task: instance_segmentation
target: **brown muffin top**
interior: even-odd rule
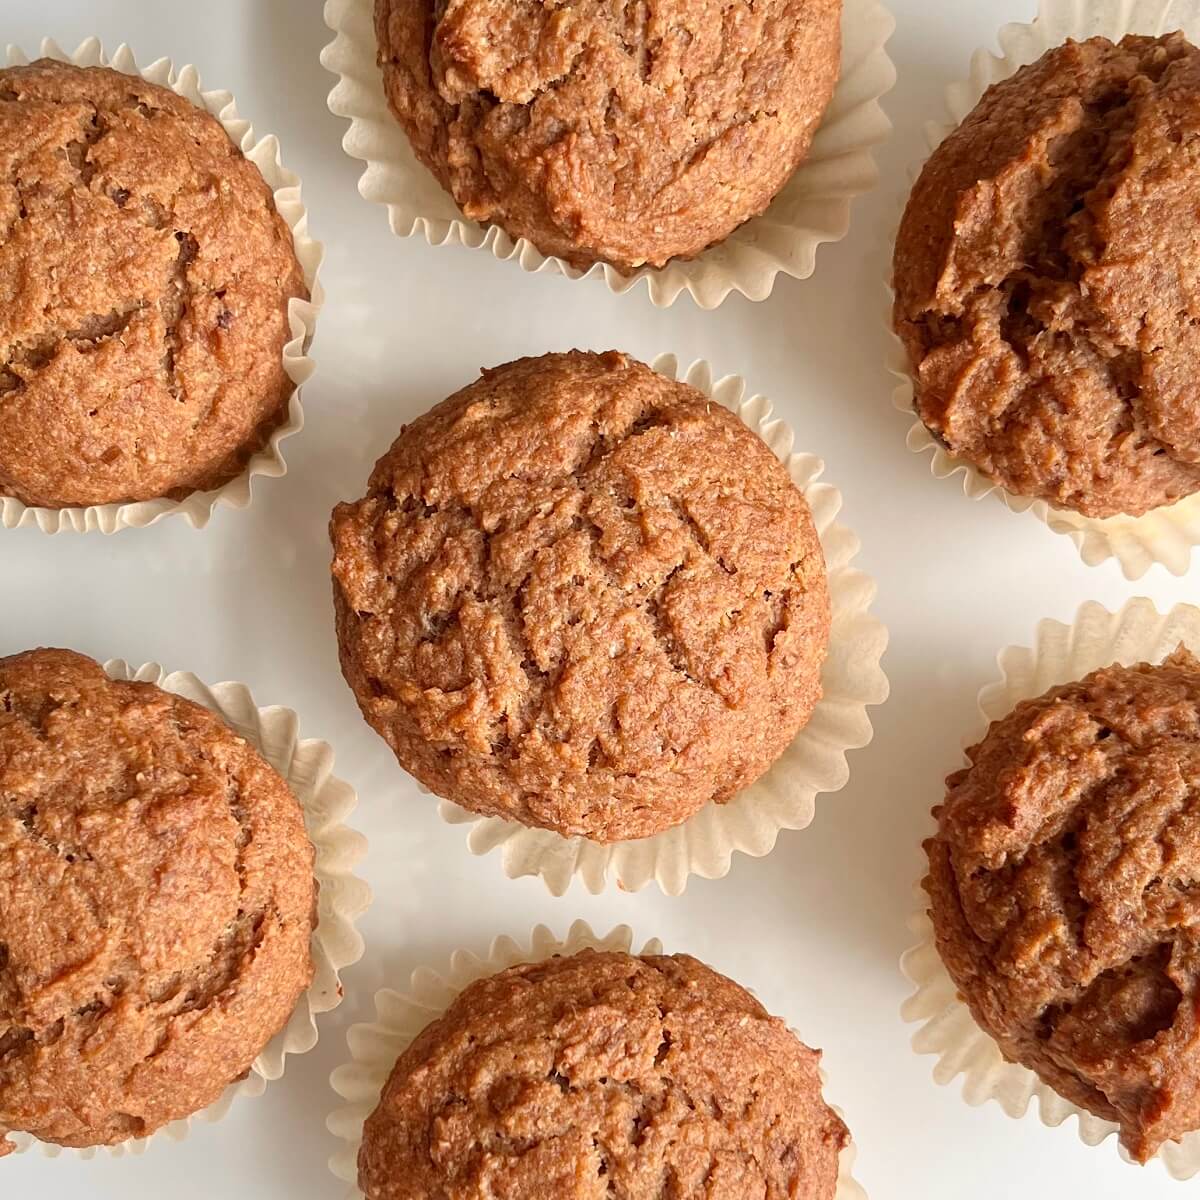
[[[1011,491],[1094,517],[1140,513],[1200,490],[1200,393],[1194,383],[1200,364],[1200,245],[1195,237],[1200,171],[1194,148],[1200,129],[1200,52],[1176,34],[1161,38],[1127,37],[1117,46],[1101,38],[1062,46],[988,91],[975,110],[930,158],[911,196],[895,251],[895,323],[918,378],[916,406],[921,419],[950,450]]]
[[[372,472],[367,497],[335,509],[332,522],[334,588],[342,667],[367,720],[387,739],[403,766],[432,791],[476,811],[605,842],[646,836],[679,823],[710,801],[724,801],[762,774],[806,722],[818,698],[830,616],[823,557],[807,504],[769,448],[728,410],[623,355],[574,352],[521,360],[496,368],[407,427]]]
[[[848,1143],[848,1130],[822,1099],[817,1053],[804,1045],[745,990],[688,956],[639,957],[590,951],[514,967],[473,984],[402,1053],[364,1130],[359,1157],[359,1185],[368,1200],[486,1200],[503,1195],[508,1200],[699,1200],[785,1199],[831,1200],[836,1190],[839,1151]]]
[[[112,682],[94,661],[66,650],[39,650],[0,660],[0,1131],[21,1130],[70,1147],[108,1144],[143,1135],[214,1102],[226,1086],[244,1074],[271,1037],[284,1025],[313,974],[308,942],[315,917],[314,857],[295,798],[259,754],[209,711],[149,684]]]
[[[292,388],[283,366],[289,298],[308,296],[289,232],[258,169],[243,157],[215,118],[166,89],[106,68],[83,69],[47,60],[0,71],[0,492],[32,505],[59,507],[142,500],[215,487],[237,475],[284,417]]]
[[[968,753],[972,766],[949,776],[937,836],[929,841],[931,911],[940,955],[980,1025],[995,1038],[1006,1056],[1031,1068],[1067,1099],[1121,1126],[1121,1142],[1143,1162],[1163,1143],[1200,1126],[1200,1019],[1195,1002],[1200,966],[1200,662],[1181,647],[1160,666],[1109,667],[1021,704]]]
[[[491,223],[581,267],[605,260],[624,270],[697,254],[764,210],[808,152],[814,132],[831,97],[839,69],[841,0],[681,0],[619,5],[590,0],[564,5],[534,0],[375,0],[375,24],[388,103],[417,153],[469,218]]]

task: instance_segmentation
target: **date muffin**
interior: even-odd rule
[[[243,157],[216,119],[167,89],[119,72],[46,61],[0,70],[0,492],[28,505],[56,508],[170,498],[217,487],[238,475],[285,417],[293,386],[283,367],[290,299],[308,297],[292,238],[257,167]]]
[[[23,1130],[45,1141],[82,1148],[144,1136],[217,1100],[227,1085],[245,1075],[270,1038],[284,1026],[313,975],[309,937],[315,922],[314,856],[296,799],[260,755],[210,711],[149,684],[111,681],[96,662],[67,650],[38,650],[0,660],[0,1133]]]
[[[1166,1142],[1200,1126],[1200,1007],[1200,662],[1182,647],[1160,665],[1110,666],[1019,705],[968,752],[970,766],[950,776],[936,836],[926,843],[931,871],[926,881],[938,951],[978,1024],[994,1038],[1006,1058],[1029,1067],[1064,1098],[1120,1126],[1121,1143],[1141,1162]]]
[[[817,1053],[804,1045],[745,990],[687,955],[660,957],[589,951],[514,967],[470,985],[400,1056],[364,1129],[358,1162],[360,1188],[368,1200],[418,1200],[447,1194],[463,1200],[674,1196],[734,1200],[750,1197],[832,1200],[837,1186],[839,1153],[848,1141],[847,1128],[822,1098]]]
[[[384,87],[390,108],[420,158],[470,219],[492,223],[581,268],[604,261],[625,272],[697,254],[764,210],[807,154],[839,72],[841,0],[735,0],[614,4],[592,0],[566,5],[537,0],[375,0],[375,22]]]
[[[761,775],[806,723],[818,698],[830,618],[824,559],[808,506],[779,460],[735,415],[688,387],[620,354],[570,353],[522,359],[492,370],[408,426],[374,468],[365,498],[336,507],[331,524],[336,619],[342,669],[368,722],[386,739],[401,763],[428,789],[474,811],[603,842],[648,836],[681,822],[710,801],[723,802]]]
[[[1009,491],[1096,518],[1145,512],[1200,490],[1200,251],[1194,232],[1200,197],[1200,164],[1192,150],[1200,129],[1200,51],[1177,34],[1065,44],[993,88],[930,158],[911,196],[894,253],[895,327],[905,344],[916,381],[916,409],[922,421],[949,450]]]

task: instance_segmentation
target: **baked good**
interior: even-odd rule
[[[1029,1067],[1066,1099],[1120,1126],[1122,1144],[1142,1162],[1162,1144],[1200,1126],[1200,1012],[1195,1004],[1200,967],[1200,662],[1182,647],[1160,665],[1110,666],[1019,705],[968,752],[971,766],[950,776],[936,836],[926,843],[931,871],[926,882],[939,953],[976,1020],[1009,1059]]]
[[[285,417],[293,386],[283,367],[290,299],[308,296],[289,232],[258,169],[242,156],[216,119],[167,89],[113,70],[46,61],[0,70],[0,493],[29,505],[59,508],[182,496],[218,486],[239,474]]]
[[[144,1136],[215,1101],[227,1085],[245,1074],[270,1038],[284,1025],[314,974],[308,945],[315,920],[314,855],[296,799],[259,754],[211,712],[149,684],[110,681],[98,663],[67,650],[39,650],[0,659],[0,1132],[24,1130],[45,1141],[83,1148]]]
[[[762,774],[807,720],[818,698],[830,617],[823,556],[806,502],[772,452],[728,410],[622,354],[569,353],[522,359],[492,370],[408,426],[376,465],[364,499],[336,507],[331,523],[336,618],[342,669],[368,722],[388,741],[402,765],[430,790],[469,809],[603,842],[647,836],[681,822],[709,801],[724,801]]]
[[[514,967],[472,985],[401,1054],[364,1129],[358,1161],[360,1188],[368,1200],[415,1200],[452,1195],[458,1200],[526,1200],[675,1197],[679,1200],[833,1199],[838,1175],[838,1154],[848,1141],[847,1128],[822,1099],[819,1058],[742,988],[689,956],[660,957],[589,951]]]
[[[624,271],[696,255],[763,211],[807,154],[839,72],[841,0],[781,0],[611,5],[592,0],[563,5],[527,0],[375,0],[375,22],[384,87],[391,110],[420,158],[470,219],[494,224],[579,267],[605,261]]]
[[[1200,490],[1200,246],[1195,237],[1195,214],[1200,201],[1200,164],[1190,149],[1200,129],[1200,52],[1176,32],[1161,38],[1127,36],[1118,46],[1102,38],[1061,46],[992,89],[930,158],[911,196],[895,249],[895,322],[916,376],[916,408],[923,423],[954,453],[1005,489],[1092,517],[1142,513]]]

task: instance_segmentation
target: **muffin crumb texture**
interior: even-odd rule
[[[408,426],[375,468],[365,499],[336,508],[332,521],[334,590],[342,668],[367,720],[388,740],[403,766],[433,791],[475,811],[604,842],[647,836],[679,823],[710,801],[724,801],[757,778],[786,747],[817,703],[830,618],[824,559],[807,504],[774,454],[732,412],[623,355],[570,353],[516,361],[491,371]]]
[[[359,1158],[359,1185],[368,1200],[422,1200],[449,1195],[459,1200],[551,1200],[604,1200],[605,1196],[641,1200],[744,1200],[748,1197],[832,1200],[837,1186],[839,1152],[849,1142],[846,1128],[821,1097],[818,1057],[743,989],[688,956],[638,958],[622,953],[588,952],[515,967],[473,984],[401,1055],[365,1128]]]
[[[110,681],[96,662],[68,651],[40,650],[0,660],[0,1131],[24,1131],[64,1146],[87,1147],[142,1137],[217,1100],[227,1085],[245,1075],[269,1039],[284,1026],[313,975],[309,939],[315,920],[314,856],[298,805],[283,781],[249,745],[209,711],[148,684]]]
[[[29,505],[59,508],[182,496],[218,486],[239,474],[285,417],[292,386],[283,366],[290,298],[308,298],[291,236],[262,177],[212,117],[169,90],[108,68],[80,68],[44,59],[33,65],[0,70],[0,493]]]
[[[926,882],[939,953],[976,1019],[1009,1059],[1029,1067],[1066,1099],[1120,1126],[1121,1141],[1135,1158],[1144,1162],[1165,1142],[1200,1127],[1200,1024],[1197,997],[1200,974],[1200,662],[1182,646],[1160,666],[1108,667],[1019,705],[968,752],[971,766],[949,777],[937,835],[926,844],[931,871]]]
[[[804,158],[835,86],[839,67],[841,0],[648,0],[619,4],[587,0],[566,4],[535,0],[376,0],[375,20],[384,85],[390,106],[417,154],[468,216],[529,240],[543,252],[582,267],[604,260],[625,271],[697,254],[764,209]]]
[[[1200,52],[1177,33],[1158,38],[1128,36],[1117,46],[1102,38],[1061,46],[989,90],[972,113],[934,152],[914,189],[900,231],[895,253],[895,323],[917,377],[915,406],[922,421],[949,450],[1010,491],[1093,517],[1143,513],[1200,490],[1200,244],[1195,235],[1200,187]]]

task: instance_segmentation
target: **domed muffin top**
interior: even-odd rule
[[[931,911],[940,955],[976,1018],[1009,1058],[1027,1065],[1069,1100],[1121,1125],[1121,1140],[1139,1160],[1151,1156],[1161,1143],[1200,1126],[1194,997],[1200,968],[1200,662],[1182,647],[1159,666],[1109,667],[1020,704],[967,753],[972,765],[949,778],[936,837],[929,841]]]
[[[217,120],[167,89],[104,67],[84,69],[48,60],[0,71],[0,492],[30,505],[58,508],[179,496],[217,486],[237,475],[284,417],[292,387],[283,365],[290,299],[307,295],[291,236],[259,171],[233,144]]]
[[[40,650],[0,660],[0,1131],[21,1130],[70,1147],[106,1144],[146,1135],[217,1100],[224,1088],[246,1072],[269,1039],[284,1025],[313,974],[308,940],[315,920],[314,856],[297,803],[278,774],[248,744],[208,710],[149,684],[111,681],[94,661],[68,651]]]
[[[1127,37],[1117,46],[1103,39],[1066,44],[994,87],[930,158],[910,198],[895,252],[895,322],[918,378],[916,404],[921,419],[950,450],[1011,491],[1094,517],[1140,513],[1200,490],[1200,392],[1194,383],[1200,364],[1200,245],[1195,238],[1195,214],[1200,201],[1200,166],[1192,150],[1200,133],[1200,52],[1174,33],[1164,38]]]
[[[646,836],[681,822],[710,800],[725,800],[764,772],[808,718],[818,698],[830,618],[824,560],[807,504],[778,459],[732,412],[623,355],[572,353],[520,360],[491,371],[408,426],[374,469],[366,498],[335,509],[333,574],[343,669],[367,719],[388,740],[403,766],[434,792],[476,811],[602,841]]]
[[[444,1195],[473,1200],[502,1195],[512,1200],[601,1200],[606,1196],[707,1196],[715,1200],[793,1196],[831,1200],[837,1185],[839,1152],[849,1139],[845,1126],[822,1100],[817,1055],[740,987],[688,956],[638,958],[622,953],[584,953],[518,966],[474,983],[401,1055],[365,1128],[359,1156],[359,1186],[369,1200],[415,1200]]]
[[[675,0],[619,5],[589,0],[563,5],[536,0],[376,0],[376,28],[387,101],[416,151],[468,217],[493,224],[581,267],[605,260],[624,270],[697,254],[766,207],[804,157],[834,88],[839,68],[841,0]]]

